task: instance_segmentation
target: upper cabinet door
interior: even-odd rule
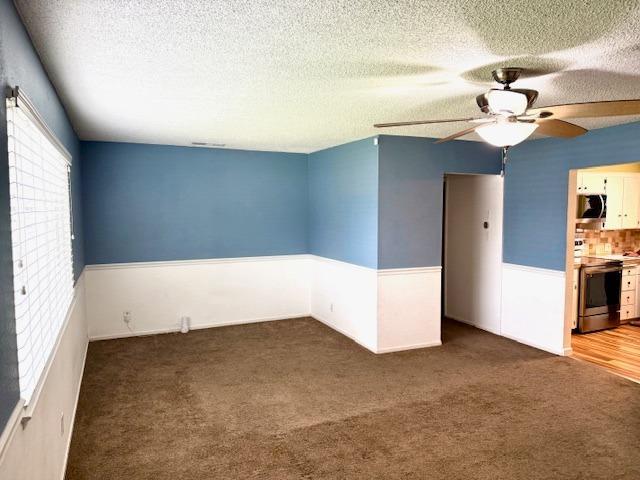
[[[577,194],[604,194],[606,191],[606,175],[599,173],[578,172],[577,181]]]
[[[623,177],[623,215],[622,228],[629,229],[640,228],[639,210],[640,204],[640,178],[634,176],[632,177]]]
[[[607,197],[606,212],[606,219],[604,228],[609,230],[614,229],[619,229],[623,228],[623,190],[624,186],[623,177],[619,176],[609,176],[606,180],[606,193]]]

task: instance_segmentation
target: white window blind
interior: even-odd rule
[[[25,403],[29,403],[50,359],[68,312],[73,297],[72,240],[70,181],[70,156],[53,136],[26,98],[18,94],[7,100],[7,121],[12,245],[14,276],[15,307],[20,391]]]

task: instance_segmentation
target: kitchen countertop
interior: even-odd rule
[[[626,265],[640,265],[640,257],[625,256],[618,254],[611,254],[609,255],[589,255],[589,257],[595,258],[599,258],[609,260],[615,260],[622,261]]]

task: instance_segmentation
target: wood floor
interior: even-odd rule
[[[572,357],[599,365],[617,374],[635,381],[640,382],[640,326],[623,325],[618,328],[585,334],[573,334],[572,339]]]

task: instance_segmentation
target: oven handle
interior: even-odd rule
[[[585,274],[588,276],[592,274],[604,273],[615,272],[622,272],[623,268],[621,267],[601,268],[595,267],[591,267],[587,269],[585,269]]]

